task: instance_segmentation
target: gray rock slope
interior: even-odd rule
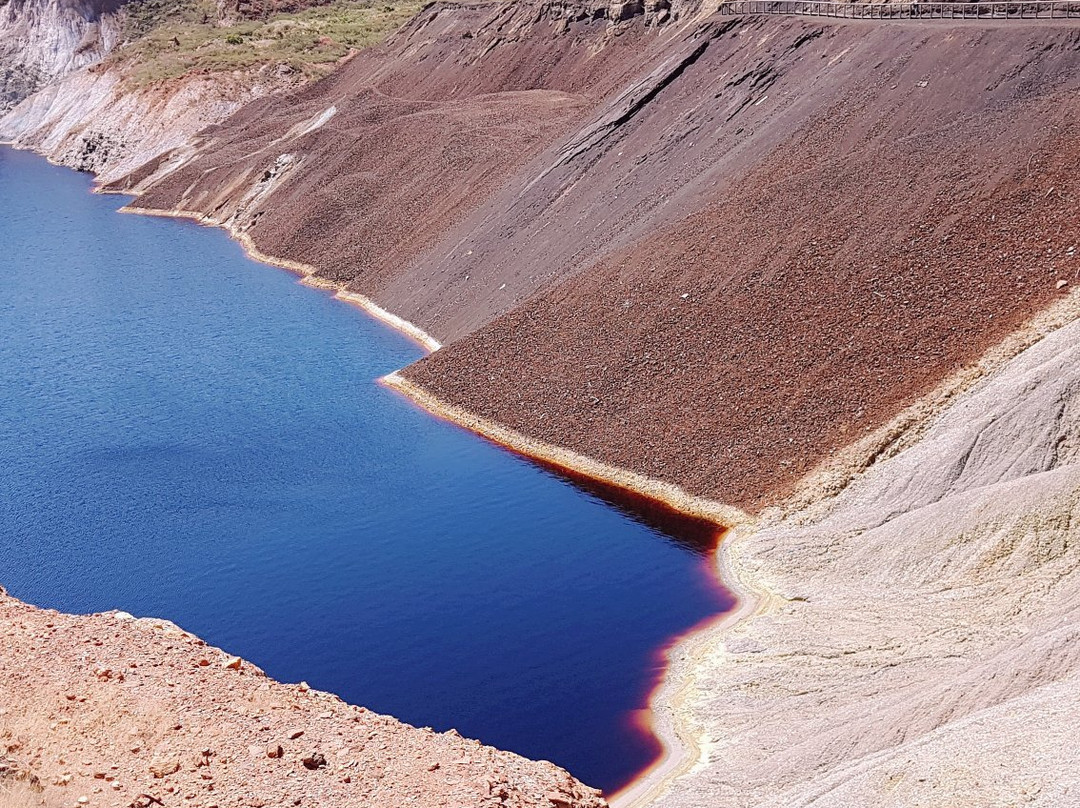
[[[721,562],[757,601],[752,614],[734,625],[715,629],[684,649],[687,686],[678,705],[699,760],[667,786],[657,806],[948,806],[1080,806],[1080,453],[1080,322],[1048,335],[947,410],[916,445],[873,467],[841,494],[826,516],[796,515],[729,541]]]

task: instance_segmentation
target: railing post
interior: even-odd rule
[[[952,0],[856,0],[841,3],[834,0],[720,0],[717,8],[721,15],[743,15],[748,14],[814,16],[844,19],[945,19],[980,20],[986,17],[993,19],[1051,19],[1080,17],[1080,0],[974,0],[967,2]]]

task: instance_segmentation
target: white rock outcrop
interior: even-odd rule
[[[105,59],[122,45],[125,0],[11,0],[0,8],[0,141],[39,152],[59,163],[97,174],[102,184],[118,179],[165,153],[177,150],[176,160],[193,150],[192,136],[204,128],[220,122],[247,103],[270,92],[304,82],[297,72],[272,63],[247,71],[192,74],[147,85],[126,80],[123,58]]]
[[[121,0],[11,0],[0,7],[0,113],[4,112],[41,87],[69,73],[100,61],[119,43],[121,35]]]
[[[162,84],[140,87],[127,86],[117,68],[76,71],[38,91],[0,118],[0,140],[40,152],[56,162],[81,170],[95,172],[102,184],[120,178],[168,151],[192,149],[192,136],[207,126],[222,121],[246,103],[283,85],[272,69],[255,75],[223,73],[208,75],[196,74]]]

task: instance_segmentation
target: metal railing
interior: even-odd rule
[[[722,14],[737,15],[761,14],[829,17],[847,19],[970,19],[974,20],[1009,19],[1080,19],[1080,0],[1028,0],[1024,2],[987,2],[983,0],[976,2],[835,2],[824,0],[724,0],[719,9]]]

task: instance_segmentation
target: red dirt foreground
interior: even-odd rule
[[[0,670],[0,804],[8,787],[19,784],[28,796],[26,805],[163,806],[235,807],[288,806],[395,806],[603,808],[605,801],[553,764],[528,760],[449,733],[418,729],[300,685],[279,685],[249,663],[227,655],[165,621],[133,618],[119,612],[80,618],[32,608],[0,592],[0,635],[5,661]]]
[[[199,153],[167,156],[119,185],[143,193],[137,207],[185,212],[244,234],[259,251],[307,266],[325,282],[359,293],[432,334],[447,347],[402,374],[443,401],[536,439],[751,512],[786,498],[812,469],[879,427],[1077,284],[1080,36],[1072,26],[1041,23],[859,22],[715,16],[688,5],[482,4],[430,6],[383,47],[360,54],[338,73],[292,97],[261,100],[203,134]]]

